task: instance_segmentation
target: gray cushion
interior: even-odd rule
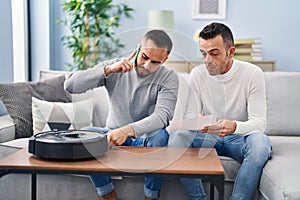
[[[266,135],[288,135],[292,136],[296,135],[300,135],[300,125],[299,121],[300,117],[300,108],[299,104],[300,100],[300,92],[299,88],[300,82],[300,72],[292,72],[265,72],[266,86],[267,117]]]
[[[260,184],[260,191],[262,195],[268,198],[273,200],[290,199],[300,199],[300,183],[299,179],[300,175],[300,156],[299,152],[300,142],[300,137],[286,136],[270,136],[272,143],[273,147],[272,158],[269,160],[264,168]]]
[[[3,115],[5,116],[0,116],[0,143],[12,140],[15,138],[15,126],[12,119],[8,116],[10,115]]]
[[[69,102],[70,98],[69,97],[64,90],[63,86],[65,78],[64,76],[57,77],[38,82],[31,82],[9,83],[0,83],[0,98],[4,104],[7,110],[15,125],[16,131],[16,138],[27,137],[31,136],[33,134],[32,123],[32,110],[31,112],[32,96],[40,99],[50,101]]]

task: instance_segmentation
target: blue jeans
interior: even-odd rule
[[[170,134],[169,147],[214,148],[215,148],[219,156],[227,156],[239,161],[241,165],[235,181],[233,192],[230,200],[250,200],[259,183],[263,168],[270,157],[272,149],[271,141],[269,139],[266,135],[260,132],[256,132],[246,136],[242,136],[231,134],[225,137],[220,137],[214,134],[202,133],[199,131],[178,130]],[[201,199],[206,200],[207,197],[204,191],[201,179],[196,179],[180,178],[181,181],[185,189],[188,193],[190,200],[197,200]]]
[[[168,142],[169,136],[168,132],[164,129],[160,129],[151,133],[145,134],[144,137],[137,138],[134,140],[129,137],[127,139],[122,146],[143,146],[152,147],[150,146],[161,147],[166,146]],[[159,198],[161,188],[163,180],[162,178],[152,177],[145,177],[144,193],[146,197],[153,198]],[[95,187],[97,191],[98,195],[102,196],[111,192],[114,188],[113,184],[112,183],[111,177],[107,176],[90,176],[90,178]],[[102,132],[106,133],[110,130],[106,129],[97,127],[89,127],[83,129],[98,132]]]

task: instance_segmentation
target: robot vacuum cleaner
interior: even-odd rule
[[[108,150],[108,146],[107,139],[105,134],[91,131],[81,130],[64,130],[58,131],[54,130],[56,131],[43,132],[35,135],[29,138],[29,146],[28,151],[38,157],[46,159],[61,160],[77,160],[90,159],[99,157],[104,154]]]

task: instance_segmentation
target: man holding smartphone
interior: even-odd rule
[[[65,90],[71,93],[82,93],[90,89],[103,86],[107,89],[110,99],[110,109],[105,128],[95,127],[89,127],[88,130],[99,131],[107,133],[107,138],[110,145],[143,146],[167,146],[169,135],[165,129],[173,117],[174,110],[176,105],[179,82],[177,75],[174,71],[168,69],[162,65],[167,60],[172,48],[172,42],[169,36],[163,30],[151,30],[144,35],[138,48],[125,59],[115,59],[102,62],[92,68],[86,70],[73,72],[67,79],[65,83]],[[99,195],[104,199],[117,199],[116,194],[110,177],[102,176],[90,176],[91,180],[96,188]],[[160,193],[162,182],[162,178],[152,177],[146,177],[144,189],[145,199],[157,199]]]

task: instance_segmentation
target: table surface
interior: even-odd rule
[[[224,175],[224,169],[214,148],[178,148],[156,147],[127,147],[123,146],[109,149],[104,155],[96,159],[76,161],[57,161],[41,159],[29,153],[27,148],[22,149],[0,160],[0,169],[11,169],[52,170],[60,171],[68,170],[98,172],[96,171],[107,172],[122,172],[168,174],[193,174],[220,175]]]

